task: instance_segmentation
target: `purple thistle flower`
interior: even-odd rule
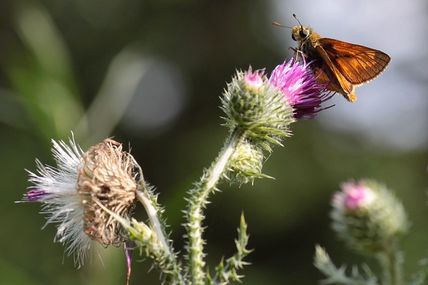
[[[38,189],[39,188],[30,188],[27,193],[26,192],[23,196],[23,202],[40,202],[44,200],[44,199],[48,194],[46,191]]]
[[[375,200],[375,196],[374,191],[362,183],[346,182],[341,185],[341,192],[336,193],[333,198],[333,204],[341,208],[345,209],[349,211],[354,211],[365,207]]]
[[[264,82],[263,80],[264,74],[264,70],[260,70],[254,71],[253,72],[251,68],[249,70],[244,73],[244,81],[247,88],[252,89],[258,89],[263,86]]]
[[[303,64],[293,59],[289,61],[285,61],[274,69],[269,79],[270,83],[280,90],[284,95],[284,97],[294,110],[294,115],[296,119],[305,118],[312,118],[320,111],[324,109],[321,107],[321,103],[332,97],[331,93],[326,91],[326,85],[318,83],[315,76],[310,69],[310,63],[303,62]]]

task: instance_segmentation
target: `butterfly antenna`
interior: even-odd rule
[[[286,28],[291,29],[291,27],[287,26],[284,25],[276,21],[273,21],[272,24],[274,26],[282,28]]]
[[[293,13],[293,16],[301,27],[302,29],[303,27],[303,26],[297,17],[296,14]]]

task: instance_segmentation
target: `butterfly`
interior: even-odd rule
[[[386,67],[390,61],[390,57],[385,53],[381,51],[360,45],[350,43],[330,38],[323,38],[309,27],[301,25],[299,21],[299,25],[292,27],[292,39],[298,42],[297,53],[302,53],[305,58],[312,62],[310,66],[317,78],[318,82],[326,84],[328,90],[342,94],[348,101],[355,102],[357,98],[355,92],[355,87],[364,84],[378,76]]]

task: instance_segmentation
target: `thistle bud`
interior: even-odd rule
[[[341,191],[335,193],[332,203],[333,208],[331,214],[333,228],[341,239],[345,241],[347,245],[356,250],[365,253],[374,253],[386,250],[401,236],[408,230],[408,223],[406,214],[402,205],[397,199],[385,186],[370,180],[362,180],[358,182],[349,182],[342,184]]]
[[[226,125],[231,129],[239,128],[247,133],[247,137],[255,141],[259,141],[280,144],[281,139],[289,136],[289,125],[294,121],[293,110],[289,104],[283,99],[283,95],[281,91],[270,84],[263,71],[252,71],[251,68],[245,72],[238,72],[228,85],[224,93],[222,100],[222,109],[226,115]],[[268,144],[261,147],[269,149]]]
[[[262,150],[253,144],[247,141],[241,141],[238,145],[229,163],[229,171],[232,173],[234,181],[240,184],[244,184],[255,180],[253,179],[267,177],[269,176],[262,174],[262,168],[264,160],[264,155]]]

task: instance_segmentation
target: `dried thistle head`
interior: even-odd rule
[[[107,213],[106,209],[125,219],[130,219],[136,200],[136,191],[143,178],[140,168],[130,153],[123,151],[121,144],[111,139],[107,139],[84,152],[75,142],[72,137],[67,145],[64,141],[54,141],[52,150],[57,166],[53,167],[37,162],[37,173],[29,172],[29,179],[33,184],[23,198],[24,202],[43,202],[43,213],[47,215],[47,224],[52,223],[58,224],[55,239],[66,246],[66,253],[74,255],[76,265],[80,266],[84,264],[85,257],[95,241],[105,246],[112,245],[120,245],[125,239],[124,231],[116,219]]]
[[[102,142],[91,147],[82,157],[83,163],[78,173],[77,190],[82,202],[84,213],[83,217],[84,223],[84,231],[91,239],[95,240],[104,245],[119,245],[123,240],[123,236],[121,232],[121,227],[118,221],[100,207],[98,203],[100,203],[113,212],[122,217],[129,218],[134,207],[138,185],[136,169],[139,168],[132,156],[128,153],[123,151],[121,144],[111,139],[107,139]]]

